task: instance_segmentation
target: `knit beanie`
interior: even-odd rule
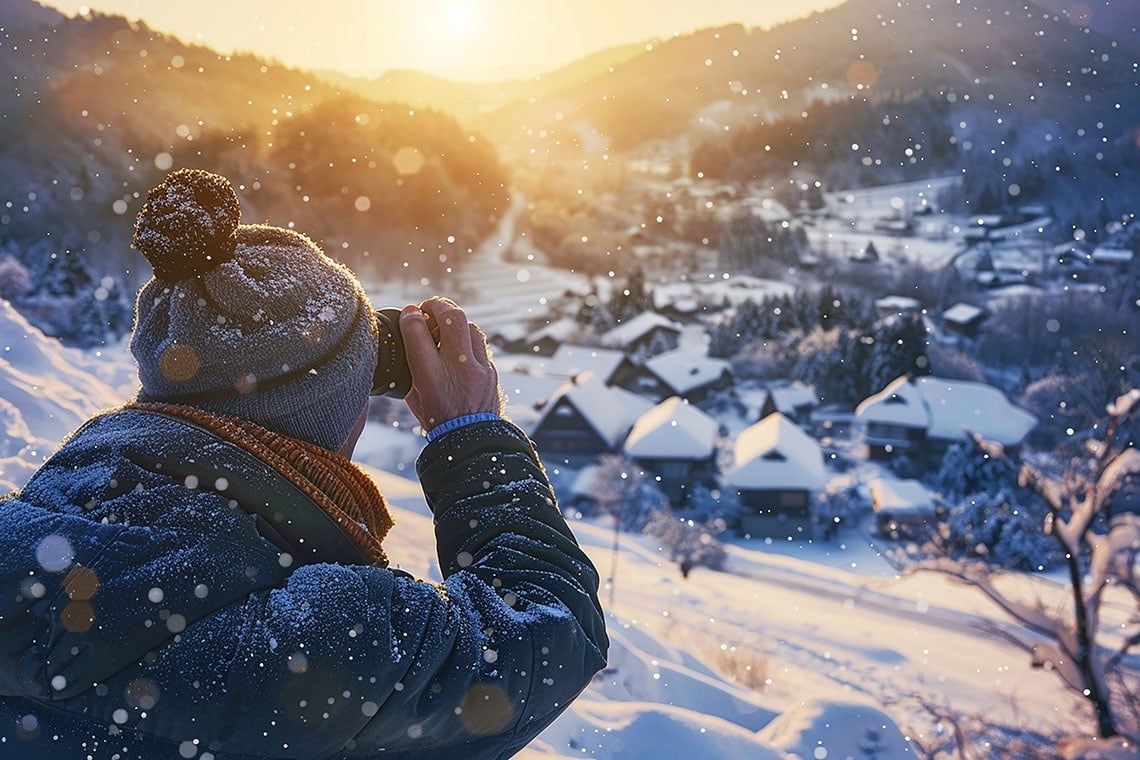
[[[336,450],[343,444],[369,396],[378,350],[378,327],[368,298],[349,268],[327,257],[307,236],[280,227],[241,224],[237,193],[224,177],[199,169],[178,169],[150,191],[136,221],[133,244],[149,260],[155,276],[139,290],[130,348],[138,364],[141,387],[137,400],[184,404],[215,413],[249,420],[271,430]]]

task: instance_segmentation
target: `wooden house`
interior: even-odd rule
[[[682,329],[679,324],[661,314],[651,311],[646,311],[603,334],[600,339],[603,346],[622,350],[628,355],[638,357],[647,357],[677,349]]]
[[[731,365],[725,360],[694,354],[688,351],[678,349],[657,355],[645,360],[642,364],[643,372],[638,379],[638,387],[629,389],[657,399],[678,396],[690,402],[702,401],[714,392],[731,386],[733,381]]]
[[[692,483],[703,483],[712,488],[716,481],[716,439],[718,426],[715,420],[675,395],[658,404],[638,418],[623,445],[623,453],[648,471],[660,478],[659,485],[675,507],[685,503]]]
[[[782,414],[776,412],[740,432],[734,445],[733,464],[724,479],[725,486],[737,494],[742,510],[739,526],[741,533],[778,538],[810,538],[812,534],[812,502],[814,494],[823,488],[827,480],[822,451],[818,443]]]
[[[918,480],[883,477],[873,479],[869,484],[876,529],[882,535],[889,538],[922,537],[935,527],[937,516],[937,508],[930,492]]]
[[[873,241],[869,240],[865,246],[857,252],[850,255],[849,260],[855,263],[870,264],[879,262],[881,257]]]
[[[550,465],[582,466],[591,462],[603,454],[618,452],[628,433],[639,416],[653,406],[650,402],[622,389],[608,386],[599,377],[586,373],[562,385],[540,410],[528,433],[536,445],[544,462]]]
[[[550,356],[542,358],[534,362],[534,369],[547,376],[568,380],[589,373],[595,376],[607,385],[620,384],[616,381],[638,371],[629,358],[623,351],[590,346],[560,344]]]
[[[959,302],[946,309],[941,315],[943,327],[947,332],[970,338],[976,337],[982,325],[989,316],[987,309],[963,302]]]
[[[811,411],[818,405],[818,400],[813,389],[799,382],[793,382],[788,384],[772,385],[765,389],[763,398],[758,408],[756,419],[761,419],[775,412],[779,412],[797,424],[804,425],[810,418]]]
[[[1019,445],[1037,423],[1033,415],[1008,401],[1001,391],[983,383],[945,379],[931,376],[917,377],[902,376],[891,382],[881,391],[867,398],[856,407],[856,419],[864,429],[864,438],[870,458],[884,459],[904,453],[914,456],[918,464],[933,464],[952,443],[966,441],[971,433],[1008,446]]]
[[[916,299],[906,296],[890,295],[875,300],[875,306],[877,314],[881,318],[904,315],[920,315],[922,311],[921,303]]]
[[[1106,245],[1095,247],[1091,254],[1091,262],[1093,266],[1104,272],[1117,275],[1127,273],[1132,265],[1134,254],[1131,249]]]
[[[547,324],[533,331],[526,337],[524,342],[525,352],[547,357],[553,356],[559,346],[569,342],[579,331],[579,326],[573,319],[566,317]]]

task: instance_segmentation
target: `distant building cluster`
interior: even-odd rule
[[[1036,424],[1033,416],[1010,402],[997,388],[981,383],[931,377],[900,377],[849,411],[821,407],[812,388],[796,383],[772,384],[757,398],[732,413],[744,426],[731,432],[723,421],[724,392],[737,387],[730,363],[681,346],[683,325],[655,312],[646,312],[601,337],[595,347],[559,341],[559,329],[547,329],[526,337],[539,349],[514,365],[506,361],[501,376],[510,414],[535,441],[548,469],[574,473],[592,468],[606,455],[624,456],[649,473],[674,506],[683,506],[697,486],[736,501],[740,515],[734,527],[745,536],[810,537],[822,527],[813,506],[833,474],[826,464],[835,439],[861,442],[867,459],[884,460],[906,456],[921,466],[935,465],[948,446],[976,434],[1009,446],[1018,445]],[[942,314],[945,330],[973,331],[986,312],[961,303]],[[897,515],[908,486],[885,481],[871,491]],[[908,313],[916,308],[911,299],[894,297],[878,302],[879,314]],[[910,509],[926,509],[917,502]]]

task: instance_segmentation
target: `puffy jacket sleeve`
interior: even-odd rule
[[[555,496],[532,444],[520,430],[506,422],[492,422],[461,428],[426,448],[417,466],[435,521],[438,555],[448,595],[472,600],[472,612],[490,634],[483,644],[480,669],[493,678],[487,684],[511,684],[506,691],[512,705],[512,749],[520,748],[558,715],[604,665],[608,642],[597,594],[599,574],[578,545],[557,506]]]
[[[297,567],[282,586],[260,592],[188,627],[174,642],[158,650],[145,669],[122,677],[164,684],[164,696],[141,729],[176,739],[192,739],[215,752],[277,757],[506,757],[518,750],[550,723],[604,666],[608,642],[597,596],[598,576],[559,512],[552,489],[529,439],[509,422],[477,423],[446,434],[427,446],[416,465],[434,517],[443,584],[432,584],[386,568],[321,564]]]

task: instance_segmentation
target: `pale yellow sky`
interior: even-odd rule
[[[85,8],[143,19],[150,27],[224,51],[249,51],[276,58],[289,65],[311,68],[332,68],[371,76],[393,68],[419,69],[467,79],[503,78],[539,73],[604,48],[735,22],[764,27],[841,4],[842,0],[508,0],[196,0],[38,0],[71,16]]]

